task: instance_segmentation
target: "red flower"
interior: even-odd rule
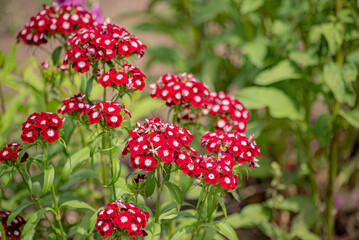
[[[137,54],[139,57],[143,56],[147,48],[146,45],[142,44],[136,37],[124,29],[112,24],[100,24],[96,25],[92,25],[78,30],[66,41],[71,46],[65,55],[65,59],[64,64],[66,65],[71,61],[75,70],[79,72],[88,72],[92,63],[91,59],[110,61],[113,59],[122,59],[123,57],[127,57],[133,54]],[[100,84],[105,87],[111,84],[111,82],[107,82],[109,78],[118,77],[116,76],[105,76],[99,80]],[[113,81],[115,85],[122,83],[122,79],[120,78]],[[137,47],[133,46],[137,43]]]
[[[205,183],[210,184],[216,185],[218,183],[218,179],[219,175],[216,170],[211,170],[209,171],[205,171],[204,174],[203,173]]]
[[[105,125],[110,128],[116,128],[120,127],[123,120],[126,114],[130,115],[127,109],[125,109],[125,106],[118,103],[109,101],[105,102],[102,101],[95,104],[88,108],[86,112],[89,120],[90,124],[95,124],[100,123],[101,120],[104,125]]]
[[[30,115],[26,121],[22,124],[23,128],[22,130],[23,132],[21,136],[22,141],[30,143],[34,143],[36,139],[39,134],[46,140],[51,143],[59,139],[59,128],[62,128],[63,122],[66,119],[61,119],[57,114],[53,113],[46,113],[43,112],[39,113],[34,113]]]
[[[75,111],[77,111],[79,113],[84,113],[90,106],[84,99],[86,95],[81,93],[78,93],[78,94],[72,97],[66,99],[61,102],[63,104],[61,108],[57,112],[63,114],[67,113],[71,114]]]
[[[25,43],[31,45],[40,45],[46,43],[49,38],[56,34],[61,36],[71,34],[75,29],[92,26],[94,22],[91,13],[78,6],[46,6],[45,4],[43,10],[39,12],[36,16],[31,17],[29,22],[25,26],[18,34],[17,37],[18,41],[21,39]],[[67,36],[63,37],[67,39]]]
[[[186,128],[181,128],[173,124],[170,124],[163,122],[158,118],[151,119],[146,119],[146,123],[142,125],[137,123],[138,128],[132,129],[129,134],[130,138],[126,143],[123,151],[123,155],[131,154],[131,166],[136,169],[141,169],[150,172],[154,170],[157,166],[159,161],[166,163],[171,163],[175,161],[186,161],[184,160],[176,160],[180,154],[184,159],[188,159],[188,155],[186,151],[189,151],[189,145],[194,137]]]
[[[198,116],[201,109],[208,101],[210,93],[206,84],[200,82],[191,74],[181,73],[177,75],[167,74],[163,75],[155,84],[151,86],[152,89],[150,94],[153,98],[157,97],[161,99],[166,102],[166,105],[171,106],[181,104],[185,110],[179,118],[184,118],[188,120],[195,120]]]
[[[0,162],[3,162],[7,160],[11,160],[11,161],[6,162],[10,164],[17,161],[18,156],[22,150],[22,148],[20,144],[16,143],[11,143],[7,145],[7,146],[0,150]],[[25,162],[28,158],[29,156],[27,152],[25,152],[21,159],[21,162]]]
[[[0,211],[0,221],[4,229],[6,239],[20,240],[21,238],[21,233],[20,228],[26,224],[26,221],[19,215],[16,216],[10,224],[7,224],[8,217],[10,216],[11,212],[9,211]],[[0,237],[1,239],[1,235]]]
[[[111,237],[114,231],[118,234],[123,234],[123,231],[118,231],[118,229],[126,229],[130,237],[145,236],[146,232],[142,228],[146,227],[149,217],[149,213],[145,212],[142,212],[140,208],[133,204],[129,203],[124,203],[119,200],[115,200],[117,201],[108,203],[105,209],[98,212],[97,216],[97,220],[95,229],[99,232],[102,237]]]
[[[241,133],[245,132],[248,121],[250,117],[249,113],[243,105],[235,98],[223,92],[216,93],[214,92],[210,94],[210,99],[208,103],[205,107],[204,112],[208,112],[210,116],[220,116],[219,120],[216,122],[215,127],[219,130],[224,131],[228,131],[233,129]]]

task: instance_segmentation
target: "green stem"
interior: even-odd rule
[[[64,240],[66,239],[65,236],[61,220],[61,216],[57,201],[55,192],[54,187],[52,184],[51,189],[52,195],[55,208],[56,214],[56,221],[57,221],[60,228],[62,239]]]
[[[36,196],[35,193],[31,194],[30,187],[29,187],[25,177],[21,170],[17,167],[18,172],[19,172],[22,177],[24,183],[30,194],[30,196],[35,202],[39,209],[43,209],[43,206],[42,206],[40,201],[39,200]],[[50,219],[45,212],[45,216],[50,225],[56,235],[56,232],[57,234],[56,229],[54,225]]]
[[[208,185],[205,185],[204,190],[204,196],[201,201],[200,205],[200,209],[199,214],[196,225],[195,226],[194,231],[192,235],[191,240],[198,239],[199,230],[199,224],[200,226],[203,211],[205,202],[207,200],[208,194]],[[197,207],[199,204],[200,203],[197,203]],[[198,207],[196,210],[198,211]]]
[[[108,188],[108,174],[106,158],[104,151],[103,153],[102,151],[101,156],[103,169],[102,176],[103,180],[103,184],[104,188]],[[105,149],[106,147],[106,136],[105,131],[102,135],[102,149]],[[109,193],[108,195],[105,189],[104,192],[104,200],[106,204],[108,201]],[[104,88],[103,97],[103,101],[106,101],[106,88]]]
[[[110,136],[109,134],[109,149],[110,147],[109,154],[111,166],[111,174],[112,178],[114,177],[113,166],[112,149],[111,150],[112,146],[112,132]],[[113,199],[114,201],[117,200],[116,191],[115,183],[113,182],[111,186],[112,188],[113,195]]]
[[[159,223],[160,209],[160,200],[162,188],[161,180],[160,167],[161,166],[157,166],[156,170],[157,174],[157,198],[156,202],[155,219],[155,223]]]
[[[56,216],[56,221],[57,221],[60,228],[62,238],[63,240],[67,239],[65,237],[64,231],[62,226],[60,210],[59,209],[57,202],[55,191],[53,184],[51,186],[51,190],[54,204],[55,208]],[[49,166],[48,155],[48,148],[47,143],[45,143],[42,145],[43,155],[43,162],[45,163],[47,167]]]

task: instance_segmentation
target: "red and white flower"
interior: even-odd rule
[[[19,215],[17,215],[9,225],[7,222],[9,217],[11,213],[10,211],[0,211],[0,221],[4,229],[6,239],[20,240],[21,238],[21,233],[20,228],[26,224],[26,221]],[[0,234],[0,238],[1,240],[1,236]]]
[[[108,237],[112,236],[114,232],[119,236],[123,235],[127,235],[131,237],[142,236],[147,236],[147,232],[142,228],[146,227],[149,216],[149,212],[143,212],[140,208],[133,204],[121,202],[121,200],[115,200],[117,201],[108,203],[104,210],[100,210],[97,215],[97,220],[95,228],[100,234],[103,237]]]
[[[51,143],[59,139],[59,129],[63,127],[63,121],[66,119],[62,119],[55,113],[48,113],[42,112],[40,113],[34,113],[30,115],[26,121],[22,125],[22,131],[21,138],[23,142],[33,143],[39,135],[43,137],[47,142]]]
[[[0,162],[8,161],[6,162],[9,164],[11,164],[17,161],[18,156],[22,150],[22,146],[20,144],[16,143],[11,143],[7,145],[7,146],[0,150]],[[21,162],[25,162],[28,158],[29,156],[27,152],[25,152],[21,159]]]

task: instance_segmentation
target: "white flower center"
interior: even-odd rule
[[[129,221],[128,220],[128,218],[126,216],[122,216],[120,219],[122,223]]]
[[[111,122],[117,122],[118,121],[118,117],[116,116],[112,116],[111,118]]]
[[[52,130],[49,130],[47,133],[48,136],[53,137],[55,134],[56,133]]]
[[[148,159],[145,160],[145,165],[147,166],[151,166],[152,162],[152,160]]]

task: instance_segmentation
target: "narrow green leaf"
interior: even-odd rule
[[[45,213],[46,210],[45,209],[41,209],[33,213],[27,221],[22,232],[22,238],[27,239],[32,239],[32,238],[35,233],[36,227],[38,224],[41,218]]]
[[[50,191],[51,186],[53,185],[55,173],[54,169],[52,165],[49,166],[49,167],[44,170],[44,178],[42,190],[41,196],[43,196]]]
[[[156,172],[154,171],[146,175],[145,190],[145,197],[149,197],[153,195],[155,188],[156,185],[154,173]]]
[[[57,47],[53,52],[52,55],[52,60],[54,65],[59,65],[59,61],[62,48],[62,46]]]
[[[92,211],[95,212],[96,212],[96,209],[95,209],[90,205],[87,203],[83,201],[75,200],[71,200],[66,202],[65,202],[61,204],[60,209],[61,210],[65,208],[83,209],[87,209]]]
[[[33,202],[25,202],[21,204],[14,209],[9,216],[7,222],[8,225],[12,222],[14,218],[22,212],[25,208],[34,204]]]
[[[86,90],[85,92],[87,97],[91,97],[90,96],[93,86],[93,82],[98,78],[94,75],[90,77],[87,82],[86,86]]]
[[[220,205],[224,214],[225,218],[226,221],[227,219],[227,210],[223,200],[223,197],[222,197],[217,194],[215,195],[217,200],[217,201]]]
[[[88,231],[90,219],[91,218],[93,214],[87,214],[82,220],[80,224],[78,226],[76,230],[75,237],[74,235],[74,240],[83,240],[87,238],[88,236]]]
[[[354,127],[359,129],[359,107],[356,107],[356,108],[350,111],[346,112],[340,112],[340,115],[350,124]]]
[[[121,164],[119,158],[113,158],[113,162],[112,166],[113,174],[111,181],[110,180],[109,185],[111,185],[115,183],[119,178],[121,173]]]
[[[186,226],[181,229],[174,234],[171,238],[170,240],[179,240],[186,239],[187,235],[189,235],[189,234],[193,228],[194,226],[190,225],[192,226]]]
[[[219,229],[219,233],[228,238],[229,239],[234,240],[238,240],[238,237],[236,233],[230,224],[226,222],[222,222],[217,225]]]
[[[152,240],[160,240],[161,234],[161,225],[157,223],[153,223],[152,230]]]
[[[90,150],[88,147],[87,147],[80,149],[80,150],[73,154],[69,154],[71,155],[71,160],[69,159],[66,163],[62,171],[61,175],[63,179],[67,179],[75,168],[84,161],[89,158]]]
[[[173,196],[177,203],[177,205],[178,210],[179,212],[182,205],[184,197],[182,192],[180,188],[175,184],[170,182],[165,182],[166,187],[168,188],[171,193],[172,196],[172,198]]]
[[[10,51],[7,56],[3,67],[2,75],[0,81],[6,80],[5,79],[9,73],[15,69],[16,65],[16,60],[17,44],[15,44]]]
[[[21,159],[28,150],[33,147],[37,145],[36,143],[31,143],[33,144],[26,144],[26,145],[24,144],[23,148],[19,154],[17,158],[17,164],[20,164],[21,160]]]

